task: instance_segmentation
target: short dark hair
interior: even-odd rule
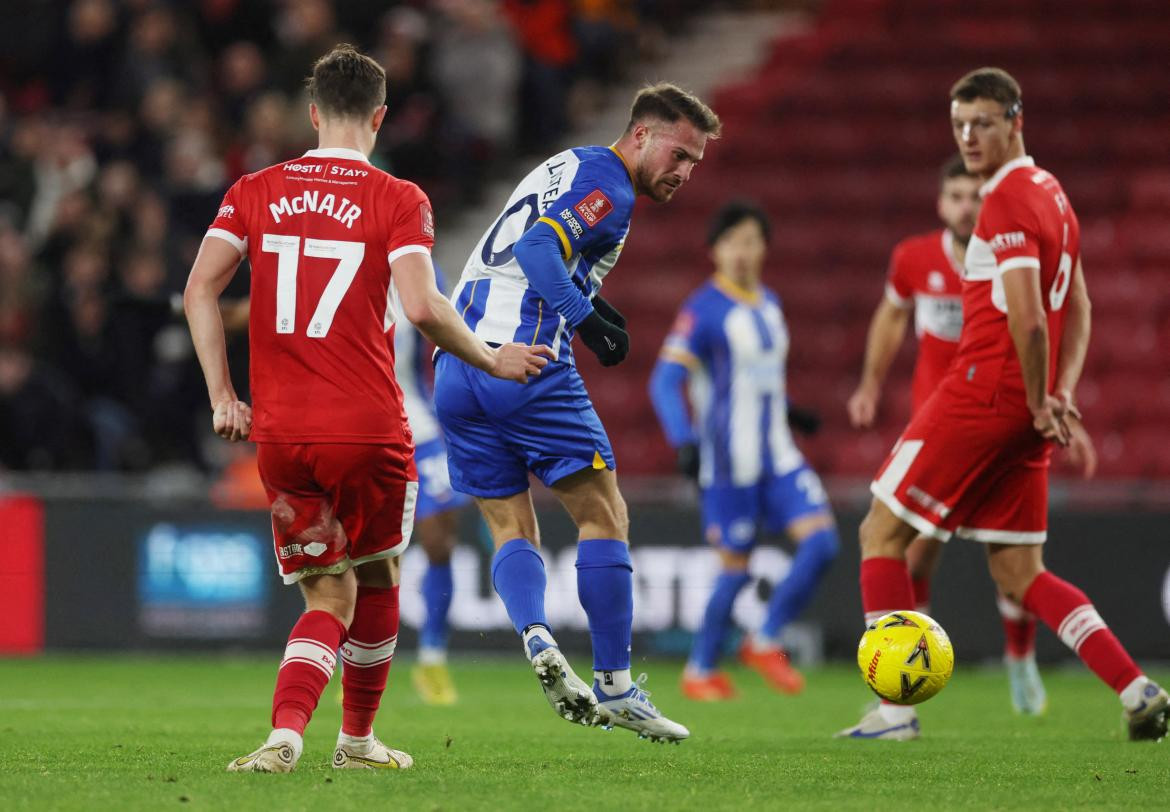
[[[670,83],[661,83],[644,87],[636,94],[631,107],[627,133],[637,124],[650,119],[673,123],[684,117],[698,129],[711,138],[718,138],[721,131],[721,122],[718,116],[703,102],[696,96]]]
[[[961,154],[956,153],[947,160],[941,167],[939,173],[939,182],[940,190],[948,180],[960,177],[968,177],[973,178],[977,177],[967,169]]]
[[[363,117],[371,114],[384,104],[386,96],[386,75],[384,69],[373,59],[360,53],[351,44],[339,44],[314,63],[312,75],[305,81],[311,98],[321,111],[328,115],[344,117]]]
[[[708,246],[714,245],[723,235],[727,231],[750,219],[756,221],[760,227],[766,242],[770,241],[770,220],[762,208],[757,203],[747,200],[732,200],[721,207],[712,217],[709,226],[707,241]]]
[[[952,88],[950,94],[950,99],[965,102],[970,102],[980,98],[993,100],[1003,105],[1005,118],[1012,119],[1022,111],[1022,92],[1019,84],[1011,75],[1001,68],[993,67],[984,67],[970,72],[961,78]]]

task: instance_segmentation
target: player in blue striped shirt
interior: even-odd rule
[[[702,491],[702,511],[707,540],[718,548],[722,565],[682,680],[684,694],[694,699],[715,700],[734,697],[734,685],[717,667],[736,596],[749,581],[748,560],[761,532],[785,532],[798,547],[789,571],[772,592],[763,626],[744,638],[740,658],[761,673],[776,690],[798,694],[804,682],[779,645],[781,629],[804,609],[838,551],[838,534],[822,485],[794,443],[788,424],[813,428],[808,413],[793,413],[787,402],[785,371],[789,338],[778,297],[760,281],[771,229],[766,215],[755,205],[737,202],[726,205],[714,216],[708,238],[716,274],[686,300],[664,345],[651,379],[650,394],[669,442],[679,451],[680,469],[697,479]],[[689,384],[690,411],[682,390]]]
[[[623,248],[636,195],[666,203],[701,161],[708,138],[719,135],[719,119],[697,98],[668,83],[642,89],[634,100],[627,129],[614,145],[568,149],[541,163],[521,181],[468,260],[452,300],[468,326],[485,342],[548,345],[555,360],[532,383],[499,386],[454,356],[441,353],[436,362],[436,408],[448,442],[451,482],[457,490],[474,495],[496,544],[492,579],[551,705],[563,718],[586,724],[616,724],[651,739],[678,741],[690,735],[686,728],[662,716],[629,672],[633,593],[627,508],[617,487],[613,451],[573,361],[571,339],[575,333],[606,367],[623,361],[630,345],[623,318],[597,294]],[[556,494],[578,527],[578,594],[589,621],[594,657],[593,688],[575,676],[552,635],[544,610],[546,579],[528,480],[530,471]]]

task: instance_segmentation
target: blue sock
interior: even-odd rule
[[[447,646],[448,630],[447,620],[453,592],[453,581],[451,563],[447,562],[442,564],[430,563],[423,577],[421,591],[425,607],[425,619],[420,632],[420,647],[445,650]]]
[[[630,668],[630,646],[633,615],[633,595],[632,564],[627,543],[612,539],[590,539],[579,542],[576,564],[579,601],[587,614],[591,636],[595,671],[616,671]]]
[[[750,580],[749,574],[745,571],[731,571],[725,570],[719,574],[707,604],[702,624],[694,638],[688,665],[698,671],[709,672],[714,670],[721,656],[724,642],[726,638],[735,599],[739,593]]]
[[[766,639],[775,640],[784,626],[799,615],[810,601],[822,576],[837,555],[838,547],[838,536],[835,528],[829,527],[814,532],[799,544],[789,572],[784,580],[776,586],[768,605],[765,620],[760,630],[760,636]]]
[[[495,552],[492,562],[492,580],[494,588],[503,601],[515,630],[521,634],[529,625],[538,624],[548,627],[544,605],[547,579],[543,560],[537,548],[527,539],[517,538],[507,542]]]

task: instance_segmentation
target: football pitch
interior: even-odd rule
[[[806,692],[795,698],[772,694],[753,673],[731,669],[742,697],[724,704],[699,704],[682,700],[677,689],[678,663],[654,662],[644,665],[654,697],[667,714],[691,727],[692,738],[679,746],[651,744],[624,730],[605,731],[575,727],[554,717],[521,658],[457,661],[453,669],[461,701],[453,708],[423,707],[410,688],[408,658],[394,663],[389,697],[376,727],[381,739],[414,755],[416,768],[403,772],[333,771],[328,765],[340,717],[334,680],[306,735],[306,754],[293,775],[226,774],[226,762],[258,746],[265,734],[277,652],[262,660],[200,656],[164,658],[51,656],[27,660],[0,660],[0,809],[160,809],[291,810],[373,809],[466,810],[743,809],[1166,808],[1170,801],[1170,745],[1126,742],[1116,698],[1083,670],[1046,670],[1051,710],[1038,720],[1012,715],[1003,671],[962,667],[946,690],[922,708],[924,739],[906,743],[833,740],[831,732],[854,722],[869,697],[853,667],[835,666],[809,671]],[[579,671],[589,664],[577,655]]]

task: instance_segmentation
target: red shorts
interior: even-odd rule
[[[924,534],[946,542],[953,534],[979,542],[1011,544],[1039,544],[1047,540],[1048,472],[1052,446],[1035,431],[1025,409],[990,404],[948,392],[944,386],[914,416],[870,486],[872,494],[900,518]]]
[[[275,553],[284,583],[293,583],[308,575],[341,573],[350,567],[377,559],[400,555],[407,548],[413,528],[418,486],[412,450],[382,445],[364,444],[336,444],[258,443],[257,466],[271,506]]]

